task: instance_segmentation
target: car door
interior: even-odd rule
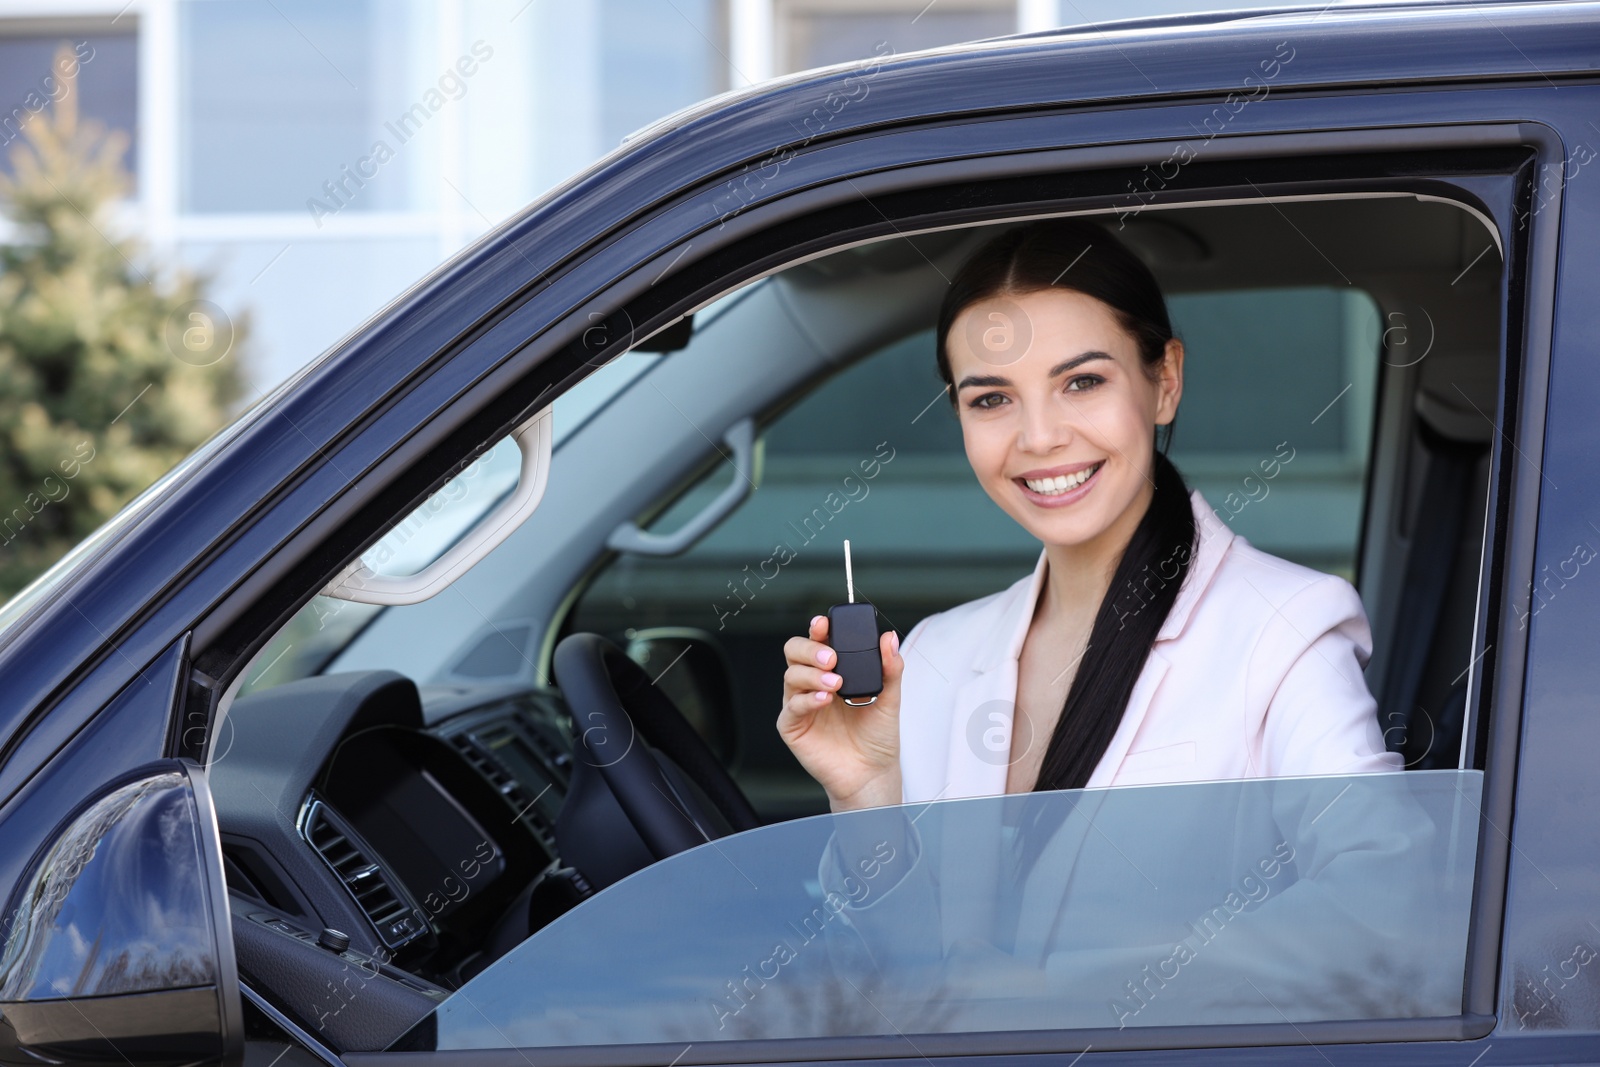
[[[1514,785],[1568,812],[1571,778],[1515,781],[1530,646],[1510,612],[1517,589],[1533,589],[1538,509],[1549,468],[1540,467],[1556,270],[1553,251],[1562,200],[1544,185],[1573,170],[1548,128],[1526,122],[1525,104],[1514,93],[1435,92],[1395,97],[1332,95],[1256,101],[1227,115],[1227,136],[1205,137],[1205,155],[1178,163],[1194,122],[1211,116],[1211,105],[1119,109],[1076,116],[1069,127],[1052,115],[971,121],[937,130],[893,130],[764,161],[741,182],[699,185],[633,236],[572,267],[558,293],[539,289],[539,315],[560,325],[502,365],[488,365],[482,350],[533,332],[510,312],[465,334],[466,313],[428,336],[453,357],[424,376],[434,391],[400,395],[272,502],[280,520],[243,530],[206,563],[231,574],[186,601],[164,600],[159,611],[198,620],[193,667],[178,675],[182,698],[153,699],[138,736],[165,754],[207,749],[205,736],[187,737],[179,723],[209,723],[228,679],[282,620],[418,498],[530,408],[620,347],[763,270],[861,238],[1001,214],[1081,208],[1131,212],[1173,197],[1209,199],[1305,189],[1366,192],[1380,185],[1473,201],[1501,229],[1508,271],[1502,403],[1491,415],[1496,428],[1488,545],[1474,639],[1484,668],[1473,676],[1468,767],[1484,774],[1469,927],[1462,965],[1465,996],[1458,1015],[1376,1026],[1372,1020],[1239,1024],[1250,1029],[1160,1034],[1165,1047],[1241,1044],[1273,1045],[1286,1058],[1312,1058],[1311,1040],[1435,1040],[1483,1036],[1504,1008],[1496,982],[1530,977],[1495,968],[1507,882],[1537,902],[1535,857],[1514,858],[1509,829]],[[1577,654],[1553,639],[1541,693],[1566,729],[1533,735],[1556,766],[1552,735],[1586,737],[1565,680]],[[1530,632],[1541,634],[1559,619],[1581,635],[1589,602],[1579,587],[1563,598],[1546,598]],[[837,1034],[846,1044],[810,1048],[799,1055],[904,1055],[900,1047]],[[1519,1011],[1521,1022],[1567,1030],[1586,1018],[1570,990],[1565,1011]],[[1582,377],[1555,411],[1567,440],[1583,440]],[[35,726],[37,742],[69,736],[104,704],[78,692],[80,719]],[[1030,1051],[1076,1051],[1093,1042],[1062,1029],[1031,1039]],[[688,1053],[704,1063],[735,1055],[783,1058],[778,1048],[764,1046]],[[1569,819],[1534,846],[1540,868],[1561,858],[1554,835],[1580,826]],[[1525,925],[1580,914],[1585,900],[1561,908],[1519,912]],[[1005,1043],[970,1039],[938,1050],[1001,1052]],[[1571,455],[1551,449],[1551,466],[1586,484]],[[1389,117],[1382,130],[1349,130],[1351,113]],[[1130,196],[1129,183],[1163,167],[1172,174]],[[1562,958],[1552,965],[1567,983],[1586,972]],[[509,272],[522,252],[510,245],[495,262]],[[1577,111],[1543,115],[1577,129]],[[318,495],[341,502],[326,511],[305,506]],[[442,404],[453,412],[447,420],[422,417]],[[655,1049],[636,1048],[618,1059],[652,1056]],[[510,1060],[510,1047],[482,1056]],[[1147,1047],[1137,1033],[1123,1047]]]
[[[177,725],[172,718],[179,681],[186,669],[186,636],[137,675],[57,756],[38,769],[0,816],[7,892],[0,976],[0,1012],[5,1018],[0,1054],[9,1062],[107,1060],[156,1065],[180,1056],[208,1062],[237,1062],[244,1049],[244,1023],[230,931],[220,845],[206,775],[191,761],[164,759],[164,745]]]
[[[933,945],[940,961],[963,939],[964,907],[951,912],[951,899],[884,911],[889,929],[872,931],[863,916],[829,927],[857,938],[805,953],[789,934],[755,948],[766,928],[786,927],[808,945],[807,922],[828,923],[831,906],[871,901],[868,871],[897,857],[927,857],[955,876],[968,849],[1006,819],[1002,802],[936,804],[914,829],[896,824],[858,836],[866,849],[834,862],[861,875],[830,885],[824,864],[841,820],[802,820],[713,843],[604,891],[595,900],[556,921],[464,987],[392,1049],[456,1059],[603,1058],[609,1063],[1268,1045],[1285,1056],[1314,1055],[1303,1043],[1481,1039],[1495,1024],[1492,984],[1482,996],[1498,929],[1497,875],[1488,843],[1510,799],[1495,760],[1515,760],[1506,739],[1516,700],[1492,687],[1508,684],[1506,659],[1468,681],[1467,760],[1448,771],[1408,772],[1392,798],[1365,793],[1383,782],[1319,781],[1226,788],[1219,807],[1201,800],[1186,786],[1095,797],[1066,867],[1039,866],[1059,883],[1079,855],[1082,899],[1106,901],[1141,882],[1185,888],[1167,917],[1212,914],[1214,940],[1234,947],[1227,978],[1179,982],[1185,964],[1174,943],[1152,956],[1159,939],[1150,930],[1114,944],[1077,944],[1104,969],[1055,971],[1069,980],[1025,996],[1034,977],[979,953],[969,974],[916,962]],[[1511,267],[1501,281],[1508,330],[1540,297],[1512,287],[1519,258],[1532,255],[1516,197],[1525,194],[1539,153],[1553,148],[1536,128],[1420,127],[1409,131],[1404,157],[1381,151],[1392,135],[1339,132],[1250,138],[1250,181],[1265,196],[1448,192],[1494,226]],[[755,208],[740,213],[749,230],[744,275],[876,234],[930,227],[953,219],[943,195],[959,166],[893,172],[893,195],[856,176],[826,193],[813,187],[798,245],[795,229]],[[1128,171],[1107,168],[1105,148],[1077,161],[1069,148],[1048,159],[997,153],[982,160],[984,181],[962,180],[960,218],[967,223],[1042,211],[1098,208],[1113,218]],[[1349,879],[1346,892],[1314,886],[1308,872],[1256,913],[1287,925],[1225,941],[1268,873],[1321,846],[1267,836],[1265,825],[1367,826],[1360,813],[1408,810],[1395,856],[1420,862]],[[1213,144],[1217,166],[1182,167],[1167,203],[1222,200],[1239,190],[1223,143]],[[1170,812],[1200,813],[1199,826],[1132,856],[1111,829],[1171,821]],[[1387,884],[1405,903],[1390,915],[1395,929],[1355,936],[1330,915],[1371,915],[1382,909],[1361,895]],[[1492,516],[1512,512],[1528,472],[1508,470],[1498,443],[1486,506]],[[1320,107],[1326,121],[1369,99],[1290,100],[1272,122],[1310,122]],[[1306,977],[1298,1002],[1269,995],[1251,1005],[1205,999],[1222,988],[1293,987],[1296,968]],[[695,276],[687,254],[680,267],[688,294],[670,307],[728,292],[741,272],[719,274],[720,283]],[[1274,955],[1287,929],[1318,929],[1328,940],[1312,958]],[[1479,663],[1505,622],[1480,601],[1473,658]],[[1125,144],[1127,166],[1164,159],[1176,151],[1170,142]],[[648,263],[645,299],[670,301],[675,273]],[[637,322],[647,317],[626,305],[599,302],[584,314]],[[1529,374],[1527,339],[1506,343],[1498,361]],[[1171,125],[1178,116],[1119,111],[1114,124],[1124,135],[1140,120]],[[971,898],[1014,919],[1030,908],[1050,907],[1023,892],[1010,906]],[[1110,990],[1092,1013],[1060,1015],[1060,997],[1087,1006],[1090,988]],[[737,896],[765,884],[782,891],[745,912],[735,911]],[[1504,566],[1515,543],[1492,535],[1482,567]],[[861,193],[876,210],[908,212],[862,229]],[[1104,930],[1132,920],[1113,909],[1091,913]],[[927,994],[949,1014],[932,1017],[909,1010]],[[1395,954],[1387,959],[1362,954],[1370,936],[1386,942]],[[963,146],[994,132],[978,124],[960,130]],[[1226,857],[1238,871],[1207,868],[1201,857]],[[379,1062],[387,1053],[347,1052],[349,1062]],[[995,198],[981,214],[971,206],[980,191]],[[907,979],[892,988],[871,984],[886,974]],[[786,1007],[776,1020],[758,1010],[778,1001]],[[610,526],[627,513],[629,501],[616,500]],[[694,1021],[681,997],[704,1000]],[[1415,970],[1410,961],[1427,959],[1442,970]],[[1222,951],[1195,958],[1221,968]],[[1078,812],[1091,798],[1059,799]],[[1441,114],[1451,114],[1452,97],[1440,96]],[[1074,950],[1042,946],[1047,958]],[[1472,178],[1446,177],[1452,170],[1473,170]],[[1155,806],[1137,815],[1135,797]]]

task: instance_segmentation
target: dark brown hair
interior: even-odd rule
[[[1119,561],[1093,623],[1088,644],[1046,748],[1035,791],[1082,788],[1105,753],[1156,638],[1185,579],[1195,549],[1196,525],[1184,479],[1164,453],[1170,438],[1170,425],[1154,454],[1154,494]],[[1053,219],[1014,227],[980,247],[955,275],[941,305],[936,336],[937,369],[957,404],[946,342],[952,325],[963,309],[985,299],[1058,288],[1082,293],[1104,302],[1137,343],[1144,371],[1154,380],[1173,332],[1159,284],[1144,263],[1104,228],[1082,219]]]

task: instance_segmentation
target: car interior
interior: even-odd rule
[[[935,371],[932,327],[948,278],[982,241],[1025,220],[1006,219],[861,243],[791,264],[725,294],[607,363],[555,402],[553,463],[540,505],[507,540],[433,598],[384,608],[317,595],[236,679],[207,762],[223,840],[240,973],[257,999],[337,1049],[384,1049],[472,977],[543,927],[661,855],[658,840],[577,748],[598,717],[589,670],[603,669],[669,701],[693,736],[661,726],[629,734],[712,836],[826,812],[825,799],[775,735],[785,640],[846,595],[841,540],[851,539],[856,593],[902,636],[925,616],[1001,589],[1031,572],[1041,547],[983,495],[965,461],[958,422]],[[1220,516],[1258,548],[1352,580],[1365,603],[1375,638],[1367,675],[1386,742],[1412,769],[1481,767],[1484,756],[1467,713],[1500,371],[1502,251],[1495,228],[1475,208],[1433,196],[1369,194],[1184,204],[1093,216],[1152,267],[1188,351],[1185,392],[1169,455]],[[416,561],[449,542],[515,483],[516,462],[488,441],[481,471],[428,528],[397,515]]]

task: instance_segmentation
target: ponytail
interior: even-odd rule
[[[1046,748],[1034,791],[1083,788],[1109,745],[1158,634],[1187,575],[1194,552],[1197,526],[1182,475],[1163,453],[1154,454],[1154,495],[1118,564],[1094,621],[1086,648]]]

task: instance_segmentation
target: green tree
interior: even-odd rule
[[[0,210],[16,225],[14,243],[0,246],[0,602],[11,596],[222,426],[240,393],[239,356],[247,320],[234,322],[202,297],[210,278],[180,269],[161,270],[138,242],[114,233],[108,215],[132,184],[122,162],[126,135],[78,118],[74,80],[62,78],[66,91],[53,106],[30,115],[10,155],[13,176],[0,175]],[[71,64],[65,46],[56,59],[58,72]]]

